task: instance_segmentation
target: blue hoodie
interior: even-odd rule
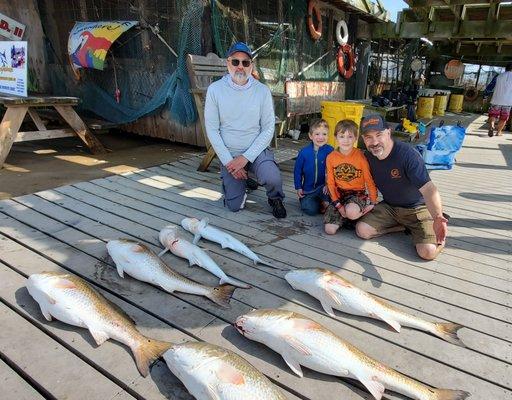
[[[317,152],[315,152],[313,142],[300,150],[295,162],[294,171],[294,184],[296,190],[303,189],[305,194],[312,191],[325,184],[326,166],[326,159],[329,153],[333,151],[333,147],[327,144],[320,147]]]

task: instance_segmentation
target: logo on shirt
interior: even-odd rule
[[[401,178],[400,170],[396,168],[395,168],[391,170],[390,174],[392,179],[397,179]]]
[[[342,180],[348,182],[353,180],[362,176],[362,169],[357,169],[354,165],[346,163],[342,163],[335,167],[334,171],[334,175],[337,180]]]

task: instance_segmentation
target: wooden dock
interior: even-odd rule
[[[340,379],[307,370],[303,379],[294,375],[278,354],[239,335],[231,325],[237,316],[254,308],[271,307],[297,311],[320,322],[373,357],[430,386],[470,391],[474,400],[512,400],[512,190],[512,144],[509,133],[503,138],[488,138],[479,119],[469,127],[465,144],[452,171],[433,171],[431,175],[441,192],[446,212],[451,216],[447,247],[436,261],[422,262],[416,256],[409,236],[396,234],[369,241],[358,240],[353,231],[343,231],[330,238],[323,234],[321,217],[304,217],[298,208],[292,180],[293,160],[281,163],[287,197],[288,219],[278,221],[271,216],[263,189],[250,193],[246,210],[233,214],[222,207],[218,169],[212,166],[207,174],[196,172],[200,157],[183,158],[179,161],[130,173],[56,188],[0,202],[0,399],[192,399],[179,381],[170,372],[162,360],[155,364],[147,378],[140,377],[128,348],[110,340],[97,348],[88,331],[55,321],[47,322],[24,286],[28,275],[45,271],[69,271],[85,279],[134,318],[142,334],[173,342],[204,340],[238,352],[280,386],[289,399],[346,400],[372,398],[358,382]],[[104,246],[109,239],[134,238],[159,251],[158,232],[163,226],[191,217],[208,217],[213,225],[228,231],[251,246],[257,253],[281,267],[313,267],[340,268],[345,279],[413,314],[431,320],[452,321],[466,326],[459,334],[469,348],[461,348],[422,332],[405,328],[397,335],[380,322],[337,313],[337,318],[328,317],[314,298],[292,289],[283,278],[285,272],[251,264],[250,260],[207,241],[201,242],[228,275],[254,286],[247,290],[236,289],[229,310],[220,309],[204,298],[183,294],[172,295],[130,277],[120,278]],[[181,273],[200,282],[214,285],[216,277],[167,253],[163,260]],[[386,399],[405,399],[392,393],[386,393]]]

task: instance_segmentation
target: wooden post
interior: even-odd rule
[[[18,107],[8,107],[0,125],[0,167],[1,169],[8,155],[28,109],[27,105]]]
[[[92,134],[84,123],[78,115],[71,106],[54,105],[54,107],[57,111],[63,118],[73,129],[76,133],[89,148],[93,154],[97,154],[106,153],[106,150],[98,139]]]

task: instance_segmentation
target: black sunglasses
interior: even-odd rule
[[[235,59],[235,58],[230,60],[231,64],[235,67],[238,67],[241,61],[242,65],[242,66],[246,68],[250,66],[252,62],[251,60],[243,60]]]

